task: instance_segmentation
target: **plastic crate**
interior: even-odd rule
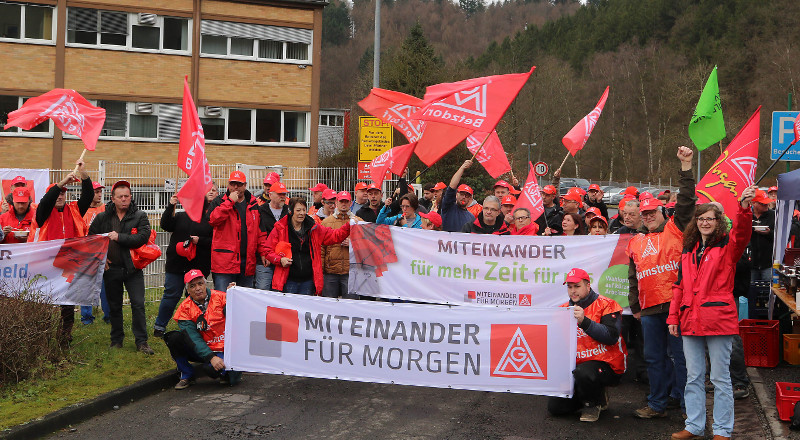
[[[780,382],[776,382],[776,405],[780,420],[789,421],[793,414],[795,405],[800,399],[800,384],[796,383]]]
[[[795,365],[800,365],[800,334],[783,334],[783,359],[790,364]]]
[[[768,316],[768,303],[771,290],[771,281],[766,280],[752,281],[748,293],[748,306],[749,318],[754,319],[761,319],[766,320]]]
[[[780,360],[779,320],[766,320],[746,319],[739,322],[739,333],[742,339],[744,348],[745,364],[752,367],[776,367]]]

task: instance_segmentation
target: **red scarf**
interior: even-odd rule
[[[57,208],[54,208],[50,215],[48,220],[47,235],[43,240],[47,241],[52,240],[70,238],[75,237],[75,228],[73,222],[72,214],[69,210],[69,206],[65,205],[62,211],[59,212]]]

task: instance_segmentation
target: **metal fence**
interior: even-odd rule
[[[97,170],[88,170],[91,179],[109,187],[119,180],[127,180],[131,185],[133,198],[139,209],[146,212],[153,228],[157,231],[156,242],[162,250],[162,256],[145,269],[146,302],[160,301],[164,278],[166,248],[169,243],[171,233],[161,230],[159,224],[160,218],[170,199],[182,186],[187,179],[184,173],[172,163],[109,162],[101,160]],[[243,171],[247,177],[249,190],[256,196],[262,193],[262,183],[268,172],[277,172],[292,196],[303,196],[311,200],[309,188],[321,182],[338,191],[346,190],[352,191],[358,180],[356,168],[316,168],[255,165],[238,163],[234,164],[211,165],[212,178],[221,191],[225,190],[230,173],[236,170]],[[50,170],[50,182],[60,182],[71,170]],[[394,187],[396,180],[386,180],[383,185],[385,192]],[[104,191],[104,204],[110,200],[110,191]],[[72,197],[78,198],[78,191],[69,191]]]

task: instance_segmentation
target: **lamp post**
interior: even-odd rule
[[[527,157],[529,164],[531,160],[530,154],[531,150],[531,147],[533,147],[537,146],[537,143],[533,142],[534,143],[522,143],[521,146],[527,148]]]

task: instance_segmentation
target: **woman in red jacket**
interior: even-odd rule
[[[269,235],[264,246],[267,258],[275,267],[272,283],[273,290],[308,295],[320,295],[323,287],[323,273],[321,257],[321,246],[341,243],[350,234],[350,226],[347,222],[340,228],[335,230],[315,223],[311,216],[307,216],[307,204],[303,197],[289,199],[289,214],[278,221]]]
[[[735,215],[734,225],[729,234],[722,213],[718,207],[710,203],[699,205],[696,209],[694,222],[689,223],[685,232],[678,279],[673,287],[673,296],[667,321],[670,333],[674,336],[681,335],[687,370],[687,379],[685,389],[686,414],[685,429],[672,435],[672,439],[699,439],[703,437],[706,420],[705,372],[706,368],[705,351],[707,346],[711,365],[711,380],[715,388],[713,418],[714,439],[730,439],[734,424],[733,411],[734,407],[733,392],[729,370],[733,335],[738,334],[738,315],[733,293],[734,278],[736,265],[750,239],[752,220],[750,201],[754,198],[756,186],[743,190],[738,211]]]

